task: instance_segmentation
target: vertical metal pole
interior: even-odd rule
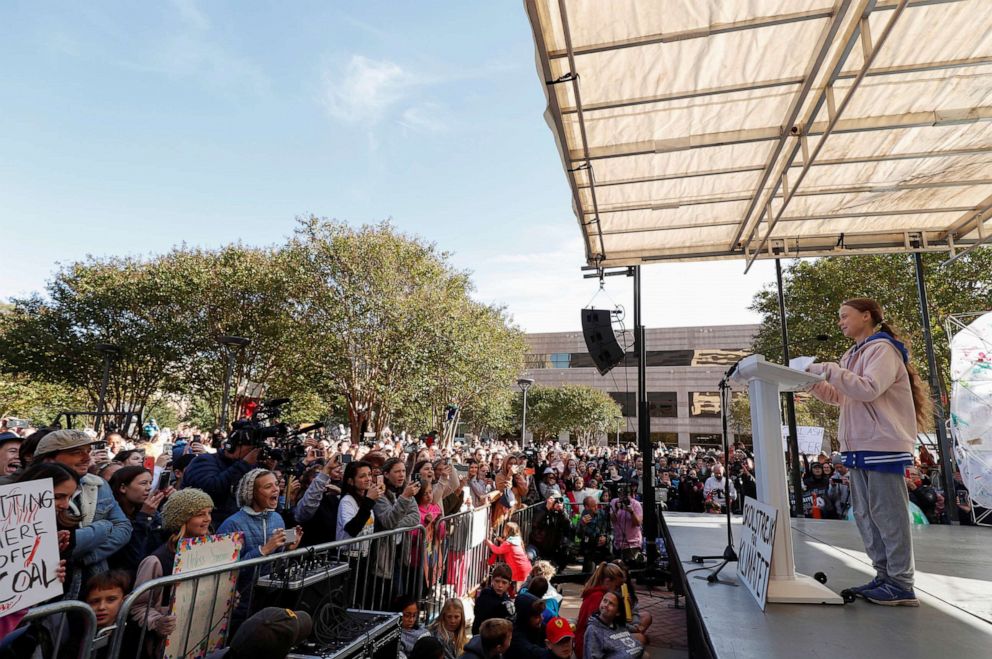
[[[929,381],[933,403],[935,429],[938,440],[938,451],[940,460],[945,502],[949,502],[945,507],[950,521],[955,524],[959,520],[957,506],[952,502],[955,495],[953,452],[946,428],[941,388],[933,346],[927,294],[924,276],[924,268],[920,251],[913,254],[919,303],[929,375]]]
[[[522,424],[521,447],[526,449],[526,426],[527,404],[527,388],[523,388],[523,405]]]
[[[646,542],[648,569],[655,567],[658,556],[656,540],[658,536],[658,511],[656,506],[653,473],[654,459],[650,434],[650,420],[646,386],[646,333],[642,321],[641,266],[633,266],[634,286],[634,317],[637,357],[637,371],[638,391],[637,395],[638,445],[642,458],[642,497],[643,529]]]
[[[234,353],[232,347],[226,347],[227,353],[227,362],[223,395],[222,404],[220,430],[226,434],[227,430],[228,409],[231,379],[233,374],[234,362]]]
[[[788,447],[790,455],[790,473],[793,496],[792,517],[802,517],[802,485],[799,456],[797,426],[794,396],[793,392],[785,392],[785,396],[788,431]],[[783,354],[783,364],[788,365],[790,360],[788,328],[784,294],[781,260],[775,258],[778,301],[779,307]]]
[[[99,436],[101,432],[103,415],[105,404],[106,392],[109,381],[110,364],[111,356],[109,352],[105,352],[104,357],[103,372],[101,385],[99,395],[96,418],[94,426],[95,433]]]

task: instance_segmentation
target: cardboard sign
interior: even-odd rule
[[[0,486],[0,617],[28,608],[38,603],[63,594],[63,587],[56,575],[59,562],[58,542],[52,478]]]
[[[765,610],[778,510],[773,507],[749,497],[744,497],[743,524],[740,534],[738,553],[737,573],[740,580],[754,597],[761,609]]]
[[[200,658],[222,647],[231,612],[234,606],[238,571],[235,564],[239,557],[243,541],[243,533],[237,533],[182,539],[179,544],[174,564],[174,575],[226,564],[235,565],[235,569],[227,573],[181,582],[175,585],[172,612],[177,618],[176,628],[166,641],[166,659],[173,659],[177,657]],[[191,647],[183,647],[188,637]]]
[[[801,426],[797,426],[797,436],[799,453],[806,455],[818,455],[822,450],[824,435],[824,428],[820,427]],[[782,425],[783,451],[788,453],[788,426]]]

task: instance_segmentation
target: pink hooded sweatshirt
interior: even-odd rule
[[[813,364],[807,369],[810,373],[826,375],[826,381],[813,386],[811,393],[820,400],[841,407],[838,434],[841,451],[862,451],[913,452],[917,429],[915,410],[908,372],[898,349],[887,340],[872,340],[857,348],[853,347],[845,353],[839,365],[834,363]]]

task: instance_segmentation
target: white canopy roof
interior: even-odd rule
[[[589,265],[631,265],[654,261],[724,258],[761,258],[948,249],[957,254],[992,238],[992,0],[524,0],[535,36],[538,67],[549,97],[546,118],[553,131],[572,190],[574,209],[584,235]]]

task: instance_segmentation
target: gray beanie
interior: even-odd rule
[[[164,531],[178,531],[194,515],[205,508],[213,508],[214,504],[210,496],[202,490],[195,488],[185,488],[171,494],[166,501],[161,512]]]
[[[246,473],[241,479],[238,484],[236,492],[236,501],[239,507],[251,506],[254,498],[254,485],[256,480],[261,477],[273,473],[269,470],[260,468],[256,468]]]

